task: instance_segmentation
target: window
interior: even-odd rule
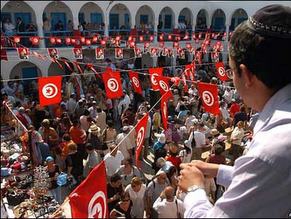
[[[185,24],[185,16],[181,15],[180,15],[178,19],[178,22],[184,22]]]

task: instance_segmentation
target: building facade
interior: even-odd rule
[[[261,7],[278,2],[264,1],[1,1],[1,20],[2,26],[1,30],[4,34],[4,22],[9,20],[17,27],[17,18],[21,18],[25,25],[31,24],[35,26],[37,30],[29,32],[29,36],[33,35],[45,37],[60,33],[64,36],[71,36],[73,31],[81,28],[85,26],[88,32],[95,32],[107,36],[114,36],[115,32],[128,34],[134,29],[141,30],[147,28],[151,33],[164,32],[172,32],[176,29],[186,29],[190,31],[202,31],[208,29],[213,31],[229,33],[241,22]],[[8,61],[1,60],[1,75],[2,79],[8,79],[17,76],[25,78],[39,76],[48,76],[62,74],[50,59],[42,60],[36,57],[32,56],[27,60],[23,61],[18,58],[16,49],[7,51]],[[62,57],[70,60],[74,60],[72,51],[72,47],[61,46],[59,49]],[[46,49],[47,43],[45,40],[41,40],[39,47],[32,49],[41,54],[48,54]],[[291,1],[281,1],[280,4],[291,6]],[[157,34],[153,42],[157,42]],[[24,31],[23,35],[27,33]]]

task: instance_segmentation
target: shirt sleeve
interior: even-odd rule
[[[214,206],[209,202],[205,192],[203,189],[197,189],[196,191],[188,193],[185,198],[184,203],[186,209],[185,218],[200,218],[204,217],[208,218],[235,217],[270,217],[274,216],[276,211],[282,209],[282,202],[277,202],[279,196],[286,197],[286,189],[288,190],[286,186],[282,185],[282,183],[286,178],[288,174],[278,170],[271,170],[272,168],[269,163],[258,158],[250,157],[242,157],[236,160],[236,166],[232,173],[233,177],[230,185],[221,198],[216,202]]]
[[[221,185],[225,187],[228,187],[230,184],[232,179],[232,175],[234,170],[234,167],[232,166],[223,165],[219,165],[219,167],[217,177],[217,184]]]

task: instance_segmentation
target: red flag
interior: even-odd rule
[[[173,98],[173,95],[171,91],[169,89],[161,98],[161,108],[162,120],[165,131],[167,129],[168,115],[168,108],[167,104],[168,100]]]
[[[137,148],[135,156],[136,162],[136,166],[139,167],[140,167],[140,163],[139,158],[142,148],[145,136],[146,130],[148,119],[148,113],[146,113],[141,120],[140,120],[135,128],[136,134],[137,132],[136,138],[136,142]]]
[[[185,65],[185,69],[184,73],[185,71],[185,76],[190,80],[194,81],[195,79],[195,65],[194,63],[190,63],[192,64]]]
[[[107,190],[106,175],[105,164],[103,160],[102,162],[93,169],[87,177],[69,196],[69,201],[71,209],[71,214],[72,218],[108,218],[107,194]]]
[[[39,95],[40,105],[43,106],[54,104],[58,104],[61,100],[61,89],[62,77],[60,76],[51,76],[53,77],[48,77],[44,78],[44,77],[38,79],[39,87]]]
[[[188,92],[188,86],[186,81],[186,77],[184,73],[183,72],[181,76],[184,86],[184,91],[187,92]]]
[[[130,71],[129,74],[130,79],[132,83],[134,90],[137,93],[142,94],[142,90],[140,82],[138,77],[138,73],[134,72],[135,71]]]
[[[169,87],[169,82],[168,84],[169,78],[162,76],[156,76],[157,82],[158,80],[159,89],[162,95],[167,92],[168,92],[170,88]]]
[[[205,111],[211,113],[215,115],[219,114],[220,110],[219,110],[218,91],[217,85],[214,84],[198,83],[198,88],[199,94],[202,100],[203,106],[205,109]]]
[[[218,78],[222,81],[227,81],[229,79],[226,74],[223,62],[219,62],[215,63],[215,65],[217,73]]]
[[[102,76],[104,83],[107,96],[110,99],[114,99],[122,97],[123,93],[120,76],[120,72],[115,72],[106,70],[102,75]]]
[[[19,59],[23,59],[21,60],[25,59],[28,60],[29,58],[30,52],[29,48],[25,48],[21,47],[19,48],[17,48],[18,56],[19,54]]]
[[[47,49],[48,51],[48,55],[52,58],[58,59],[59,57],[59,53],[58,49],[54,48],[49,48]]]
[[[1,37],[1,60],[5,60],[8,61],[7,53],[6,48],[2,48],[5,47],[5,39],[2,35]]]
[[[156,76],[162,76],[163,70],[163,68],[149,68],[150,78],[151,83],[152,85],[152,89],[155,90],[159,90],[159,86],[158,82],[156,78]]]
[[[115,58],[118,59],[123,59],[123,49],[121,48],[115,48]]]
[[[82,48],[73,48],[73,51],[75,59],[83,59],[83,57]]]

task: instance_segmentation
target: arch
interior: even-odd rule
[[[146,24],[152,27],[154,27],[155,19],[154,10],[153,12],[152,8],[147,5],[143,5],[138,9],[136,14],[135,21],[137,28],[141,28],[142,24]]]
[[[236,9],[233,13],[231,19],[230,31],[233,31],[236,27],[237,26],[242,22],[243,22],[243,21],[248,19],[248,15],[246,11],[244,9],[240,8],[238,9]]]
[[[225,32],[226,28],[226,24],[225,26],[226,20],[226,16],[223,10],[221,9],[216,9],[213,14],[211,22],[211,27],[212,31],[217,32]]]
[[[195,31],[202,31],[207,30],[208,19],[209,19],[207,11],[204,9],[200,9],[196,17],[196,22]]]
[[[93,2],[88,2],[82,6],[78,14],[78,18],[79,24],[83,23],[84,22],[92,24],[92,29],[97,30],[99,27],[100,29],[103,22],[104,24],[105,17],[104,19],[104,14],[100,6]],[[89,27],[86,29],[90,29],[91,28],[90,24]]]
[[[193,24],[193,16],[192,11],[188,8],[186,7],[182,9],[179,14],[178,20],[179,24],[180,22],[185,24],[187,28],[187,29],[191,29]]]
[[[50,27],[50,30],[53,31],[55,30],[55,26],[59,20],[63,23],[64,28],[63,29],[64,31],[68,30],[68,23],[70,20],[73,24],[73,15],[71,10],[65,2],[61,1],[54,1],[49,3],[48,3],[45,8],[42,15],[43,21],[47,19],[48,19]]]
[[[25,79],[27,80],[22,80],[21,82],[23,86],[23,92],[25,96],[28,95],[33,95],[36,93],[38,85],[37,87],[37,83],[38,83],[37,77],[41,77],[42,75],[42,73],[39,67],[35,64],[29,61],[22,61],[15,65],[11,70],[9,76],[10,79],[14,79],[16,77]],[[34,79],[28,80],[28,78],[36,78]]]
[[[11,22],[16,25],[16,18],[18,17],[22,18],[23,21],[26,27],[29,23],[34,23],[32,24],[36,25],[36,15],[34,10],[30,5],[23,1],[8,1],[3,7],[1,10],[1,16],[3,17],[2,22],[5,21],[5,18],[10,18]]]
[[[129,10],[126,5],[119,3],[112,7],[109,13],[109,28],[110,30],[115,29],[125,29],[129,30],[131,27],[131,14]]]
[[[167,32],[172,31],[172,30],[175,26],[175,14],[171,8],[169,7],[165,7],[160,11],[159,15],[159,19],[158,29],[159,29],[164,32]]]
[[[74,65],[72,64],[70,60],[64,57],[60,57],[60,59],[59,63],[63,66],[62,67],[61,69],[60,67],[57,63],[53,62],[49,65],[48,72],[48,76],[66,75],[69,75],[71,72],[68,67],[64,64],[64,61],[60,61],[63,60],[67,61],[71,68],[74,69]]]

